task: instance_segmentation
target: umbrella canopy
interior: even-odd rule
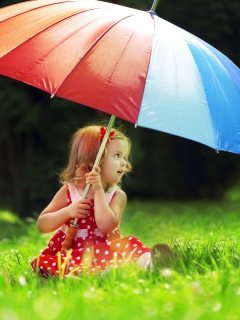
[[[34,0],[0,9],[0,74],[22,81],[57,96],[89,106],[141,126],[169,133],[203,143],[215,149],[240,153],[240,69],[219,51],[202,40],[182,29],[156,16],[153,11],[145,12],[101,1],[87,0]]]

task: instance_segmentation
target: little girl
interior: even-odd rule
[[[150,264],[156,252],[152,251],[134,236],[122,237],[119,228],[123,212],[127,202],[126,195],[119,186],[123,175],[132,170],[128,159],[132,143],[120,129],[112,129],[106,147],[99,165],[92,168],[106,129],[100,126],[91,125],[78,130],[72,137],[69,161],[67,166],[60,176],[63,185],[40,215],[37,222],[37,228],[40,233],[47,233],[57,230],[40,256],[31,263],[33,270],[39,272],[42,276],[79,275],[84,272],[94,274],[101,272],[112,266],[121,267],[130,262],[136,261],[137,265],[143,268]],[[70,250],[65,252],[62,247],[71,222],[77,221],[77,231]],[[170,252],[167,245],[157,245],[157,256]],[[91,185],[86,200],[81,197],[87,184]]]

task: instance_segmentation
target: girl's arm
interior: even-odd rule
[[[67,186],[65,185],[58,191],[52,200],[47,207],[43,210],[38,219],[37,224],[37,228],[40,233],[46,233],[51,232],[61,227],[64,223],[70,219],[76,219],[83,218],[89,215],[90,205],[90,200],[86,199],[80,200],[75,202],[68,206],[67,199]]]
[[[121,189],[117,190],[109,205],[107,202],[105,194],[103,188],[102,190],[95,192],[94,205],[95,221],[99,229],[103,234],[107,234],[113,231],[119,224],[121,220],[123,212],[127,202],[127,198],[125,193]]]
[[[94,195],[94,207],[95,221],[99,230],[104,234],[107,234],[113,231],[119,224],[121,220],[123,212],[127,202],[127,198],[125,193],[120,189],[116,191],[116,193],[108,205],[104,189],[101,182],[100,173],[100,169],[97,165],[92,172],[86,174],[86,183],[91,184]]]

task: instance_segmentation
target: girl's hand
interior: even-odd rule
[[[86,184],[90,184],[92,187],[93,192],[95,192],[99,190],[102,190],[103,188],[101,180],[101,175],[100,177],[101,170],[99,166],[95,166],[92,171],[88,173],[85,175],[86,179]]]
[[[69,213],[70,217],[71,218],[76,219],[74,218],[80,219],[85,218],[90,214],[91,202],[89,199],[82,199],[75,202],[68,206]]]

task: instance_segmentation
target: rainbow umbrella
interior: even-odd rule
[[[0,9],[0,74],[22,81],[57,96],[89,106],[141,126],[169,133],[199,142],[215,149],[240,153],[240,72],[237,66],[215,48],[188,32],[158,17],[154,12],[158,1],[154,1],[152,9],[146,12],[100,1],[88,0],[36,0],[25,2]]]

